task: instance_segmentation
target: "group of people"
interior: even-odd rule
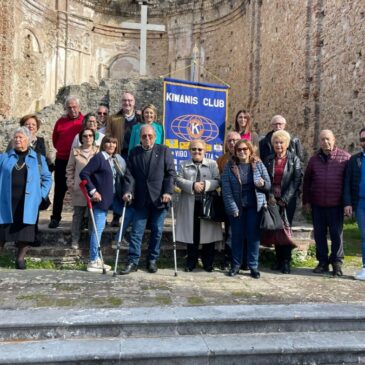
[[[21,119],[6,153],[0,154],[0,186],[3,192],[0,207],[0,248],[7,241],[15,241],[18,248],[16,267],[23,270],[26,266],[25,255],[28,247],[35,244],[40,203],[47,198],[51,185],[51,170],[55,173],[53,207],[49,228],[57,228],[62,218],[63,203],[66,191],[70,192],[74,209],[72,224],[72,247],[78,249],[81,228],[87,214],[86,201],[78,185],[83,181],[92,204],[95,227],[90,228],[90,255],[87,271],[100,272],[111,268],[102,262],[98,249],[109,209],[113,210],[112,226],[118,226],[123,207],[126,211],[123,233],[131,225],[128,260],[120,274],[125,275],[138,270],[143,236],[148,221],[151,231],[146,263],[149,273],[156,273],[165,217],[171,204],[174,188],[181,190],[176,213],[176,241],[187,244],[186,272],[195,270],[200,256],[205,271],[213,271],[215,251],[224,248],[230,263],[229,276],[235,276],[243,269],[248,269],[252,278],[258,279],[260,275],[259,266],[260,224],[262,208],[268,205],[276,205],[291,225],[302,183],[304,209],[312,214],[318,264],[313,271],[318,274],[328,272],[331,264],[333,276],[342,276],[343,246],[342,230],[344,214],[351,216],[355,211],[362,238],[363,268],[354,278],[365,281],[365,178],[362,152],[353,156],[335,146],[335,137],[330,130],[322,130],[319,136],[320,148],[310,159],[303,175],[303,151],[299,139],[286,132],[286,120],[278,114],[271,119],[271,131],[260,140],[252,127],[252,118],[247,110],[239,110],[236,115],[233,130],[227,133],[225,141],[226,152],[216,161],[206,158],[205,153],[207,149],[203,139],[192,140],[189,147],[190,159],[181,163],[176,173],[171,151],[164,144],[164,129],[157,119],[157,109],[150,103],[138,113],[135,108],[135,97],[127,91],[121,98],[121,111],[109,117],[107,105],[100,105],[96,113],[81,114],[79,100],[71,95],[65,102],[65,114],[55,123],[52,140],[56,153],[54,161],[43,138],[36,136],[41,123],[36,115],[28,115]],[[221,223],[201,216],[206,196],[218,190],[222,196],[226,214],[224,240]],[[272,268],[288,275],[291,271],[291,245],[275,245],[276,261]],[[360,133],[360,142],[365,152],[365,128]],[[327,242],[327,229],[330,235],[331,249],[329,253]]]

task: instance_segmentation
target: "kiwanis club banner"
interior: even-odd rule
[[[225,128],[225,123],[227,119],[227,109],[228,87],[224,86],[198,83],[167,78],[164,81],[164,116],[163,120],[165,135],[165,144],[172,149],[174,157],[175,165],[179,166],[180,161],[186,160],[190,158],[189,145],[190,140],[201,139],[205,141],[207,145],[206,157],[216,160],[223,153]]]

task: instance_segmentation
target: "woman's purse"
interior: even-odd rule
[[[260,222],[260,229],[263,230],[267,230],[271,231],[276,230],[283,229],[283,223],[278,204],[268,204],[264,206],[263,207],[261,211],[262,214]]]
[[[293,235],[291,227],[289,222],[287,218],[286,210],[284,207],[282,210],[281,216],[282,228],[275,230],[261,230],[260,242],[262,246],[271,247],[272,245],[281,246],[286,246],[297,247],[296,243],[293,240]]]
[[[198,218],[204,219],[211,220],[215,222],[223,222],[225,219],[225,210],[222,196],[216,191],[211,191],[213,192],[204,193],[202,196],[201,212]]]

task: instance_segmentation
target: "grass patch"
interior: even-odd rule
[[[171,305],[172,303],[172,301],[170,297],[164,296],[157,296],[155,299],[158,304],[163,305]]]
[[[191,305],[203,305],[205,302],[203,298],[195,296],[191,297],[189,297],[187,298],[187,302]]]

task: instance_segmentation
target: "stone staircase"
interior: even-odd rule
[[[9,310],[0,310],[0,364],[138,364],[158,365],[185,364],[207,364],[304,365],[365,364],[365,305],[307,304],[295,305],[275,305],[184,307],[177,308],[169,307],[121,309],[100,309],[66,310],[57,309]]]

